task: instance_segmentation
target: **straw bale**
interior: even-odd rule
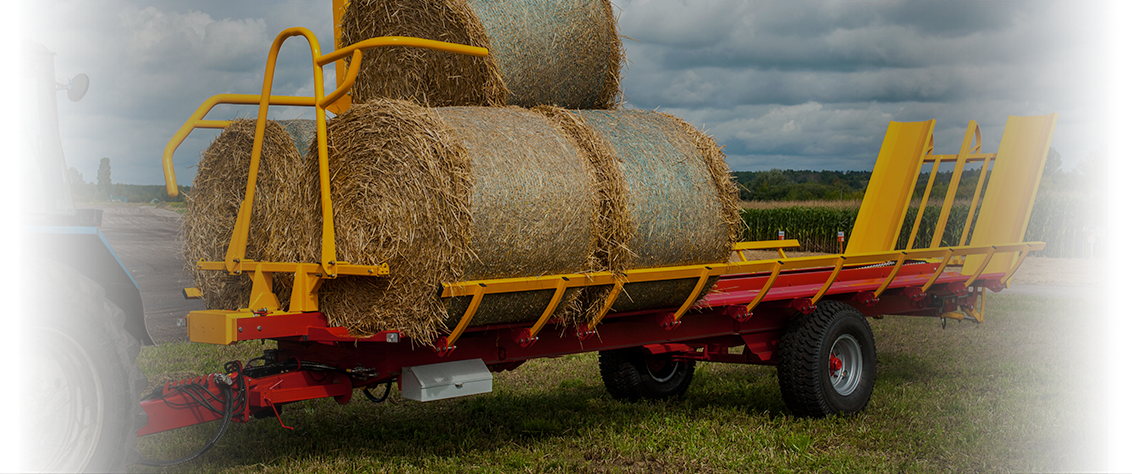
[[[724,262],[738,234],[737,197],[718,146],[706,135],[672,116],[648,111],[569,111],[549,106],[534,109],[465,107],[429,109],[404,101],[380,100],[356,106],[327,125],[338,259],[359,264],[389,263],[390,277],[341,277],[323,284],[319,304],[333,323],[361,336],[383,330],[399,330],[415,341],[428,342],[456,325],[471,297],[441,299],[436,289],[445,282],[609,270],[618,273],[632,268]],[[291,142],[305,140],[314,125],[304,120],[268,124],[247,257],[256,260],[314,262],[319,260],[321,228],[317,159],[303,160]],[[237,121],[204,152],[185,224],[187,257],[222,259],[245,185],[254,121]],[[552,290],[485,296],[473,325],[534,321],[550,302]],[[676,281],[630,284],[614,306],[615,312],[679,306],[696,285],[694,278]],[[250,281],[216,271],[196,275],[213,308],[235,308],[246,304]],[[554,320],[570,326],[588,319],[605,298],[609,288],[572,289],[555,310]],[[278,274],[275,290],[286,303],[290,275]]]
[[[472,163],[473,185],[470,202],[473,220],[471,245],[477,257],[464,263],[462,280],[472,280],[593,271],[599,267],[595,254],[599,245],[594,233],[596,225],[596,190],[585,154],[552,122],[541,115],[515,107],[502,109],[475,107],[437,108],[437,113],[467,151]],[[473,324],[483,324],[525,321],[538,317],[548,305],[553,291],[485,296]],[[456,325],[470,299],[460,298],[449,303],[450,326]],[[561,316],[580,290],[569,290],[558,307],[556,316]]]
[[[447,282],[586,271],[594,268],[597,242],[592,233],[595,193],[584,156],[557,126],[543,116],[518,108],[423,108],[404,101],[380,100],[356,105],[328,126],[336,239],[340,259],[359,264],[389,263],[391,273],[388,278],[344,277],[324,283],[319,305],[332,321],[358,335],[394,329],[417,341],[431,341],[437,334],[455,326],[470,300],[466,297],[441,301],[436,292],[440,283]],[[485,297],[473,325],[533,320],[549,303],[551,291]],[[310,165],[306,171],[307,196],[317,196],[317,165]],[[571,291],[557,309],[560,315],[578,291]]]
[[[197,270],[197,260],[220,261],[224,259],[245,193],[255,130],[255,120],[236,120],[219,135],[202,154],[191,193],[186,196],[187,207],[182,226],[186,267],[201,290],[210,309],[234,309],[247,306],[252,281],[246,276],[232,276],[224,272]],[[278,250],[294,247],[283,242],[292,235],[291,225],[302,211],[283,205],[294,192],[295,182],[302,160],[290,137],[277,123],[267,121],[258,173],[246,254],[247,259],[262,261],[279,261],[286,257]],[[290,292],[289,276],[279,275],[275,282],[275,290],[285,304]]]
[[[612,146],[605,137],[596,133],[584,123],[581,117],[562,108],[550,106],[538,106],[531,110],[542,114],[556,123],[585,155],[596,191],[596,205],[591,233],[597,241],[596,257],[598,270],[621,272],[627,269],[633,255],[627,244],[632,237],[633,230],[627,208],[628,199],[624,176]]]
[[[355,103],[381,97],[411,99],[426,105],[501,105],[505,103],[527,107],[546,104],[574,108],[615,108],[620,102],[620,69],[625,59],[610,0],[523,1],[473,0],[397,0],[393,1],[359,0],[350,3],[343,15],[340,44],[348,45],[371,37],[401,35],[488,47],[492,53],[484,59],[406,48],[391,48],[367,51],[354,91]]]
[[[454,140],[435,112],[403,101],[379,101],[357,105],[328,123],[328,163],[331,176],[331,198],[334,208],[335,244],[339,260],[355,264],[389,264],[391,273],[386,277],[342,277],[324,282],[319,293],[319,306],[333,325],[347,327],[352,334],[361,335],[386,330],[400,330],[416,341],[432,342],[430,337],[445,327],[446,309],[436,294],[439,282],[457,281],[461,273],[459,264],[471,256],[469,192],[471,186],[470,165],[466,151]],[[305,224],[311,238],[307,247],[309,261],[318,261],[321,235],[319,171],[317,160],[311,159],[303,171],[303,200],[312,217]]]
[[[627,210],[633,231],[627,245],[633,256],[628,268],[705,264],[726,261],[738,236],[738,195],[728,176],[723,154],[711,138],[675,117],[651,111],[631,110],[607,111],[583,110],[573,112],[590,128],[610,144],[625,180]],[[614,305],[613,311],[630,311],[653,308],[680,306],[695,287],[695,279],[668,282],[628,284]],[[699,296],[710,290],[714,279]]]

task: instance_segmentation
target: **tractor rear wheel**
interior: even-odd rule
[[[863,410],[870,400],[876,376],[876,354],[874,338],[868,323],[860,312],[843,302],[828,301],[819,303],[812,314],[800,314],[793,319],[782,337],[779,348],[778,380],[783,399],[791,412],[800,417],[821,417],[831,415],[849,415]]]
[[[137,399],[147,381],[136,365],[136,358],[140,350],[139,342],[123,328],[125,317],[123,311],[107,299],[101,286],[66,266],[45,267],[27,281],[36,286],[27,290],[25,308],[40,307],[26,322],[31,338],[24,343],[30,365],[28,389],[20,394],[26,398],[25,412],[34,416],[26,436],[23,464],[31,471],[100,472],[121,472],[138,459],[136,431],[145,425],[146,417]]]
[[[688,388],[694,375],[695,361],[675,359],[672,354],[649,354],[642,348],[636,347],[599,352],[599,366],[602,378],[607,390],[613,398],[626,401],[636,401],[641,399],[656,400],[663,400],[682,396]]]

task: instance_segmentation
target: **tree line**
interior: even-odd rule
[[[813,171],[771,170],[767,171],[739,171],[732,173],[739,188],[739,199],[757,201],[803,200],[840,200],[864,198],[871,171]],[[1102,144],[1093,149],[1069,171],[1062,170],[1062,155],[1053,147],[1049,147],[1045,167],[1041,176],[1039,191],[1108,191],[1108,144]],[[962,170],[957,196],[974,196],[980,170]],[[936,175],[931,194],[931,198],[943,198],[951,181],[952,171],[940,171]],[[924,171],[919,177],[914,196],[921,197],[926,187],[929,173]]]
[[[191,186],[179,186],[180,194],[174,198],[167,196],[165,185],[137,185],[113,183],[112,178],[112,170],[109,158],[101,158],[96,181],[86,182],[81,172],[73,167],[68,168],[66,173],[73,200],[77,202],[102,202],[115,200],[133,203],[165,202],[183,202],[185,194],[191,190]]]

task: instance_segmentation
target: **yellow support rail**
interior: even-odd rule
[[[707,278],[728,275],[770,272],[770,276],[760,291],[747,305],[748,312],[754,309],[770,291],[782,271],[830,267],[835,268],[820,290],[809,300],[815,305],[833,285],[841,269],[848,265],[854,266],[882,264],[892,264],[893,268],[886,279],[873,294],[879,297],[889,286],[907,260],[938,260],[938,268],[921,287],[921,291],[927,291],[943,273],[949,259],[954,256],[1019,253],[1019,264],[1030,251],[1043,249],[1045,244],[1041,242],[1029,242],[1010,245],[921,249],[853,255],[830,255],[792,258],[788,259],[729,262],[716,264],[666,267],[628,270],[622,276],[609,272],[600,272],[470,281],[442,284],[441,298],[473,296],[473,300],[454,330],[447,337],[447,345],[452,347],[474,319],[480,301],[485,295],[542,290],[556,290],[555,294],[535,326],[529,329],[531,338],[538,333],[559,304],[562,292],[569,288],[608,286],[612,288],[601,310],[587,326],[586,331],[593,331],[610,309],[625,284],[633,283],[698,278],[698,283],[681,308],[672,317],[677,322],[694,302]],[[763,241],[737,243],[733,251],[780,248],[784,241]],[[965,282],[969,285],[982,276],[981,269]],[[1004,278],[1009,278],[1017,268],[1017,264]]]

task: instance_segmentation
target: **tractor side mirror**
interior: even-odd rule
[[[85,73],[81,73],[72,78],[67,88],[67,95],[69,100],[76,102],[82,99],[88,91],[90,83],[89,77]]]

